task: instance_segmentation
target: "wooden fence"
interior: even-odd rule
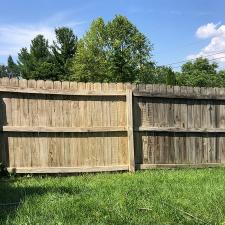
[[[159,85],[136,85],[130,84],[61,82],[25,80],[2,78],[0,82],[0,124],[1,128],[0,143],[0,160],[12,171],[19,173],[61,173],[128,170],[142,169],[160,167],[182,167],[191,166],[195,167],[224,165],[225,159],[225,89],[213,88],[196,88]]]

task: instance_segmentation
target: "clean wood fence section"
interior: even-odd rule
[[[135,143],[135,159],[138,167],[143,169],[148,168],[162,167],[209,166],[223,164],[225,159],[225,89],[213,88],[172,87],[163,85],[140,85],[134,92],[134,119],[134,126],[135,133],[134,137]]]
[[[142,169],[157,167],[212,166],[222,165],[225,160],[225,89],[208,88],[173,87],[161,85],[140,85],[104,83],[87,83],[22,80],[4,78],[0,80],[0,124],[1,128],[0,143],[0,159],[9,169],[19,173],[59,173],[126,170],[134,171],[136,167]]]
[[[129,166],[128,160],[127,141],[126,86],[122,84],[75,83],[61,82],[8,79],[4,77],[1,81],[0,94],[1,92],[1,124],[2,128],[1,139],[1,145],[2,159],[10,169],[14,169],[18,173],[34,172],[38,173],[45,172],[71,172],[94,171],[121,170],[128,170]]]

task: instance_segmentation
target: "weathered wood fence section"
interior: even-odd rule
[[[195,167],[224,165],[225,159],[225,89],[213,88],[196,88],[159,85],[142,85],[103,83],[85,83],[33,80],[23,80],[3,78],[0,81],[0,124],[1,128],[0,139],[0,159],[9,169],[19,173],[60,173],[102,171],[131,170],[161,167],[182,167],[191,166]]]

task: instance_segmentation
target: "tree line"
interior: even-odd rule
[[[31,41],[30,48],[22,48],[18,54],[18,59],[16,64],[11,56],[8,57],[7,65],[0,65],[0,76],[17,77],[28,79],[57,80],[62,80],[84,82],[123,82],[146,83],[153,83],[173,85],[209,87],[225,87],[225,70],[220,70],[219,72],[217,63],[210,63],[206,58],[199,58],[182,64],[180,72],[175,72],[171,67],[163,66],[158,66],[152,59],[152,54],[153,46],[143,33],[141,33],[125,16],[118,15],[110,21],[106,23],[101,17],[92,22],[88,31],[80,39],[74,34],[73,30],[67,27],[60,27],[55,29],[56,40],[50,45],[47,39],[42,35],[38,35]]]

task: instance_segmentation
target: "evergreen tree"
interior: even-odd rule
[[[10,78],[13,77],[19,77],[19,75],[20,75],[18,66],[13,60],[12,56],[11,55],[8,57],[7,64],[7,73]]]
[[[56,70],[55,69],[52,57],[52,55],[50,54],[48,42],[44,37],[43,35],[37,35],[31,42],[30,49],[30,53],[26,48],[22,48],[19,54],[18,55],[18,61],[20,70],[23,78],[28,79],[41,79],[45,80],[49,79],[53,80],[57,80]]]
[[[56,39],[53,43],[52,49],[54,66],[57,73],[57,78],[60,80],[69,80],[70,78],[70,67],[72,59],[74,56],[76,52],[78,39],[74,34],[72,30],[72,29],[66,27],[63,27],[55,29]]]
[[[7,66],[3,65],[0,65],[0,78],[8,76],[7,70]]]
[[[176,75],[174,71],[169,67],[165,67],[165,71],[164,69],[166,77],[166,84],[169,85],[176,85]]]
[[[27,79],[31,78],[31,74],[29,73],[33,70],[33,66],[31,62],[31,57],[29,53],[28,52],[27,48],[22,48],[18,54],[18,64],[20,72],[23,78]]]

